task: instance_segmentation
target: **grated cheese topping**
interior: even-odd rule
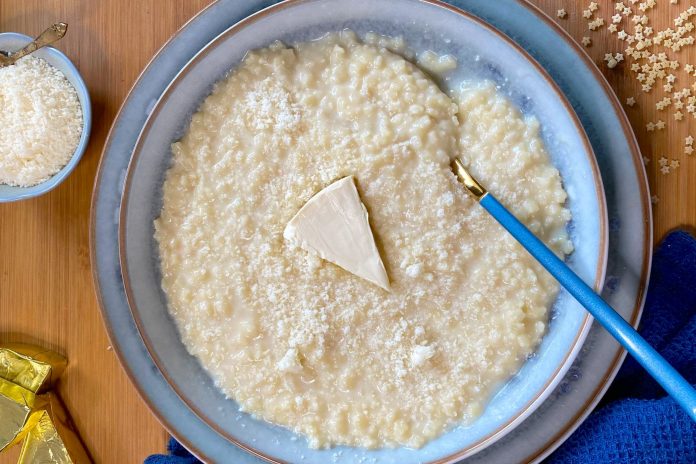
[[[17,61],[14,65],[0,68],[0,184],[24,187],[36,185],[46,180],[65,166],[72,156],[78,144],[82,131],[83,117],[76,91],[61,72],[42,59],[30,55]]]

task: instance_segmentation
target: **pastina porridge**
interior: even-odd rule
[[[466,195],[450,170],[450,160],[458,154],[474,175],[560,256],[573,251],[565,229],[570,217],[559,173],[552,165],[540,139],[537,121],[523,116],[490,82],[468,83],[448,97],[418,66],[398,54],[398,40],[361,41],[348,31],[289,48],[279,43],[249,53],[241,65],[217,85],[193,117],[186,135],[172,146],[173,162],[164,184],[162,213],[155,223],[165,293],[186,348],[198,358],[220,389],[248,412],[306,435],[312,448],[340,444],[364,447],[400,446],[419,447],[452,425],[476,418],[498,386],[515,373],[537,346],[546,329],[549,310],[559,286],[485,211]],[[335,180],[353,175],[390,281],[389,292],[283,239],[285,225],[310,198]],[[449,67],[451,63],[442,59],[434,64]]]

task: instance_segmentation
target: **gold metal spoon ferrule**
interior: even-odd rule
[[[467,190],[477,201],[481,201],[488,193],[486,189],[468,172],[459,158],[454,158],[451,164],[451,167],[459,181],[465,186]]]

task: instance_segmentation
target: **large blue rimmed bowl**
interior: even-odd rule
[[[152,222],[160,212],[162,179],[171,159],[170,144],[181,136],[191,116],[216,82],[238,63],[248,50],[268,45],[277,38],[289,43],[310,39],[348,27],[360,33],[373,32],[389,35],[402,35],[414,51],[430,49],[458,57],[459,68],[444,84],[453,85],[463,79],[493,79],[524,113],[538,118],[543,129],[542,135],[555,165],[559,168],[569,197],[568,205],[572,213],[571,236],[577,249],[568,262],[585,280],[601,287],[606,263],[607,223],[601,179],[588,140],[569,104],[543,70],[510,40],[475,18],[439,3],[414,0],[355,1],[321,0],[297,0],[267,9],[233,26],[208,45],[181,72],[154,105],[136,146],[125,183],[120,222],[120,253],[124,282],[133,318],[156,366],[190,409],[221,436],[255,454],[275,462],[326,463],[338,456],[341,462],[381,462],[385,463],[452,462],[477,452],[505,435],[536,409],[557,385],[577,354],[590,326],[590,318],[567,294],[561,293],[555,304],[549,330],[538,351],[490,402],[483,415],[471,425],[457,427],[417,451],[403,448],[370,451],[341,447],[331,450],[310,450],[302,438],[240,412],[235,402],[225,399],[195,359],[188,354],[166,309],[166,299],[160,288],[159,263]]]
[[[88,145],[92,119],[90,97],[86,86],[77,69],[65,54],[52,47],[45,47],[33,53],[34,56],[44,59],[51,65],[61,71],[76,91],[82,109],[83,121],[82,133],[77,146],[70,159],[65,166],[47,180],[34,186],[28,187],[22,187],[0,184],[0,203],[16,201],[39,196],[53,189],[63,182],[78,164]],[[20,49],[33,40],[32,38],[23,34],[7,32],[8,33],[0,33],[0,50],[12,52]]]

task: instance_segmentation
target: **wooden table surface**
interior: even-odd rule
[[[135,79],[152,56],[172,34],[211,0],[0,0],[0,32],[11,31],[35,35],[52,23],[60,20],[70,24],[69,32],[59,45],[80,70],[91,93],[94,112],[93,130],[88,150],[76,170],[59,188],[39,198],[0,206],[0,342],[19,341],[41,344],[67,355],[71,364],[60,383],[59,390],[91,455],[100,463],[138,463],[148,454],[164,451],[167,434],[141,400],[121,368],[109,345],[95,297],[90,269],[88,234],[91,194],[96,170],[106,136],[118,109]],[[604,53],[621,51],[616,36],[608,34],[606,27],[591,33],[580,13],[589,1],[534,0],[578,40],[587,35],[592,37],[593,45],[587,49],[624,102],[627,96],[635,96],[637,104],[627,110],[645,156],[655,158],[647,167],[651,189],[659,198],[654,213],[656,242],[670,229],[680,226],[696,227],[696,158],[683,155],[683,141],[693,123],[685,121],[675,124],[665,113],[660,117],[668,123],[667,130],[647,133],[644,123],[656,119],[654,102],[662,98],[662,90],[644,95],[625,63],[610,71],[602,60]],[[660,5],[648,15],[658,26],[664,26],[685,7],[660,0]],[[666,176],[658,172],[657,157],[680,159],[681,167]],[[692,49],[675,54],[682,61],[696,63]],[[598,1],[603,17],[613,8],[613,1]],[[13,462],[17,449],[0,457],[0,464]],[[556,19],[556,10],[564,7],[570,15],[564,19]],[[678,79],[685,77],[679,69]]]

